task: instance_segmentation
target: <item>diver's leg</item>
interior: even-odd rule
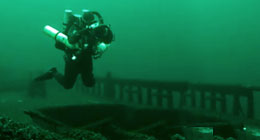
[[[78,74],[78,71],[75,64],[72,62],[66,62],[65,67],[64,75],[60,74],[62,73],[56,72],[56,75],[55,73],[54,77],[56,80],[57,81],[66,89],[70,89],[73,88],[75,82]]]
[[[50,70],[43,74],[35,78],[34,81],[43,81],[52,79],[57,71],[55,67],[53,68],[50,69]]]
[[[95,84],[95,80],[94,76],[92,72],[86,72],[88,71],[81,73],[81,75],[84,85],[88,87],[93,87]]]
[[[81,74],[82,80],[85,86],[89,87],[93,87],[95,85],[95,81],[93,71],[93,65],[92,58],[90,57],[84,58],[85,62],[84,60],[84,65],[81,65]]]

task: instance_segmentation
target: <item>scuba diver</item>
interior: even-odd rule
[[[68,47],[63,43],[56,40],[55,47],[65,52],[65,68],[64,75],[58,72],[56,68],[52,68],[47,72],[40,76],[34,79],[34,81],[41,81],[48,80],[53,78],[61,84],[65,89],[72,89],[78,75],[79,73],[85,86],[89,87],[93,87],[95,84],[95,79],[93,73],[93,59],[100,58],[105,51],[110,45],[113,40],[113,34],[109,26],[104,24],[103,18],[98,12],[86,10],[83,10],[83,14],[81,15],[72,14],[72,10],[65,10],[64,23],[64,30],[62,33],[67,36],[68,43],[74,46],[72,47]]]

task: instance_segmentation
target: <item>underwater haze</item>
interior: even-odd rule
[[[65,9],[71,9],[75,13],[81,13],[82,8],[100,12],[103,17],[106,24],[111,24],[112,31],[115,33],[115,40],[112,44],[111,48],[99,59],[94,61],[94,72],[96,76],[105,76],[107,72],[112,72],[112,76],[121,78],[136,79],[143,79],[175,81],[183,81],[209,83],[221,83],[255,85],[260,85],[260,0],[254,0],[162,0],[84,0],[40,0],[36,1],[28,0],[1,0],[0,5],[1,28],[0,49],[0,66],[1,82],[10,81],[14,81],[18,79],[28,78],[31,72],[42,72],[47,70],[51,67],[57,67],[60,72],[64,69],[63,53],[54,47],[54,41],[43,33],[43,26],[50,25],[62,31],[63,14]]]

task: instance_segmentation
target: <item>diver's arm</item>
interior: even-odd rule
[[[74,44],[78,42],[82,36],[83,35],[87,35],[89,32],[90,31],[86,28],[84,28],[80,30],[79,31],[77,26],[76,28],[76,24],[73,28],[72,26],[73,30],[72,28],[72,33],[68,35],[68,40],[70,44]]]
[[[66,49],[67,48],[65,44],[59,41],[55,41],[55,48],[56,48],[60,50],[65,51]],[[66,34],[66,31],[61,32],[65,34]]]
[[[98,43],[98,44],[96,48],[96,51],[94,53],[93,58],[96,59],[100,58],[103,54],[110,46],[110,44],[107,44],[103,42],[102,42]]]
[[[112,44],[107,44],[103,42],[102,42],[98,44],[97,47],[97,51],[100,52],[104,53],[110,46]]]
[[[55,48],[59,49],[60,50],[64,51],[68,48],[65,44],[61,42],[56,40],[55,43]],[[66,35],[65,33],[66,31],[61,32]]]
[[[100,58],[105,51],[109,48],[111,44],[114,39],[113,33],[112,32],[108,26],[104,25],[105,26],[101,26],[95,30],[95,32],[98,36],[97,37],[100,41],[98,43],[96,47],[96,49],[94,53],[94,59]],[[106,28],[107,32],[108,33],[104,36],[102,36],[102,32],[105,30],[102,31],[102,27],[103,29]]]
[[[74,44],[78,42],[81,36],[79,32],[78,28],[76,24],[72,24],[74,25],[71,25],[68,31],[67,30],[68,41],[70,44]]]
[[[59,49],[60,50],[65,51],[66,47],[66,45],[58,41],[56,41],[55,44],[55,48]]]
[[[78,42],[81,36],[79,32],[75,31],[75,33],[73,33],[73,34],[68,36],[68,40],[70,44],[74,44]]]

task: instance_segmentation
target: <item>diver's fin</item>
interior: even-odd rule
[[[35,78],[34,81],[43,81],[48,80],[53,78],[55,73],[57,72],[57,69],[55,68],[51,68],[49,71]]]

